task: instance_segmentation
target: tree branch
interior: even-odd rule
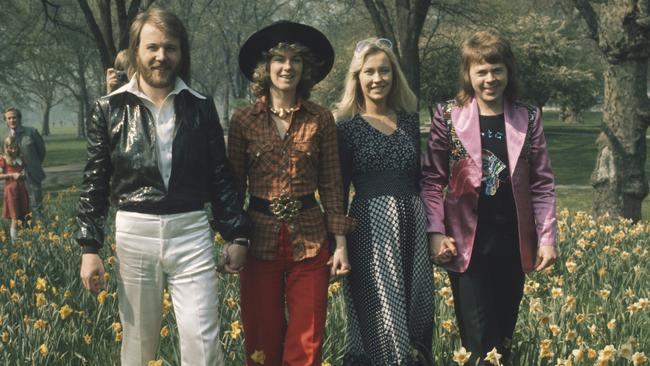
[[[104,69],[111,67],[113,61],[110,56],[109,53],[106,40],[105,40],[101,31],[88,4],[86,0],[78,0],[79,5],[83,13],[89,28],[93,36],[99,52],[100,52],[100,58]]]
[[[571,0],[575,8],[578,10],[586,24],[589,31],[590,37],[598,43],[599,41],[599,28],[598,15],[588,0]]]

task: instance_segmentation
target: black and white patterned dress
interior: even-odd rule
[[[419,123],[417,114],[397,113],[397,130],[389,135],[383,134],[359,116],[338,123],[339,145],[346,192],[351,181],[355,192],[348,214],[358,220],[358,226],[348,237],[348,252],[352,270],[344,281],[344,286],[347,308],[347,344],[344,365],[417,365],[417,359],[430,356],[434,314],[434,292],[431,266],[427,251],[425,215],[418,193],[418,181],[420,174],[420,158]]]

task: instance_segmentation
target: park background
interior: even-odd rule
[[[94,100],[105,93],[105,69],[111,66],[116,52],[128,45],[128,26],[139,9],[153,5],[173,9],[185,23],[190,36],[192,59],[192,87],[215,98],[226,133],[231,112],[251,102],[247,81],[237,68],[238,48],[252,32],[279,19],[305,22],[322,30],[332,40],[337,56],[332,72],[314,91],[312,99],[329,107],[340,97],[343,81],[356,41],[372,36],[391,38],[410,83],[419,96],[423,139],[435,104],[452,98],[457,87],[458,44],[477,29],[495,28],[511,39],[518,59],[523,89],[522,100],[542,108],[548,147],[557,182],[560,260],[551,271],[529,275],[514,347],[514,365],[641,364],[650,350],[649,282],[648,269],[649,216],[646,147],[650,105],[647,94],[650,41],[650,1],[524,0],[394,0],[289,0],[285,1],[253,0],[34,0],[18,1],[0,0],[0,106],[18,106],[23,112],[23,123],[37,128],[46,139],[46,223],[22,231],[20,240],[12,245],[7,235],[8,221],[0,229],[0,365],[117,365],[121,335],[112,269],[114,244],[109,238],[102,253],[110,274],[108,290],[96,297],[84,292],[78,279],[78,248],[73,238],[75,206],[85,157],[84,125]],[[460,348],[446,273],[435,269],[437,312],[433,353],[438,365],[454,364],[454,352]],[[222,342],[229,365],[243,365],[242,331],[239,318],[237,277],[222,280]],[[339,282],[331,285],[325,361],[339,366],[344,350],[345,311]],[[160,354],[153,364],[178,365],[179,359],[173,315],[167,307]],[[8,133],[2,123],[0,135]]]

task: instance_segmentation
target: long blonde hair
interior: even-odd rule
[[[340,101],[336,104],[333,113],[337,121],[338,120],[349,118],[365,110],[365,100],[359,82],[359,75],[367,56],[380,52],[384,52],[389,59],[393,73],[393,82],[390,93],[387,97],[387,105],[396,111],[416,112],[417,108],[417,98],[409,86],[405,76],[400,67],[397,58],[391,49],[379,46],[377,43],[378,38],[370,38],[365,41],[369,44],[359,51],[354,53],[345,80],[345,85],[343,94]]]
[[[4,141],[4,144],[3,149],[5,161],[10,165],[14,165],[17,160],[20,159],[21,155],[20,145],[18,143],[17,139],[13,136],[7,136]],[[13,157],[9,154],[8,149],[10,146],[14,146],[18,148],[17,149],[16,156],[13,156]]]

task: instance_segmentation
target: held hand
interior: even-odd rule
[[[541,246],[538,248],[535,269],[536,271],[540,271],[554,264],[558,257],[558,252],[554,246]]]
[[[228,274],[236,274],[240,272],[244,267],[245,259],[246,261],[247,248],[239,245],[234,245],[230,243],[226,243],[223,248],[221,257],[216,267],[217,272]]]
[[[348,260],[347,250],[347,246],[345,237],[341,235],[335,235],[336,243],[336,248],[329,259],[326,265],[330,266],[330,281],[346,275],[350,272],[351,267]]]
[[[246,261],[247,255],[247,247],[242,245],[231,244],[226,247],[226,251],[228,252],[228,261],[226,264],[226,268],[230,269],[236,273],[240,272],[244,267]]]
[[[454,239],[443,234],[439,233],[431,233],[429,236],[429,254],[432,262],[438,265],[450,262],[457,254],[456,244]]]
[[[82,254],[80,274],[82,282],[85,288],[95,294],[106,288],[106,285],[104,277],[105,272],[103,263],[98,254],[90,253]]]
[[[20,179],[22,176],[22,174],[17,172],[16,173],[12,173],[12,178],[16,180]]]

